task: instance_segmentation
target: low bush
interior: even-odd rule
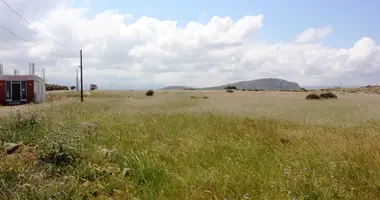
[[[324,92],[326,93],[321,93],[320,95],[313,93],[307,95],[306,98],[308,100],[313,100],[328,99],[336,99],[337,97],[338,96],[333,93],[329,92]]]
[[[336,99],[337,97],[334,93],[330,92],[328,92],[320,94],[320,98],[325,99]]]
[[[234,89],[236,90],[237,89],[236,86],[228,86],[223,89],[228,89],[226,90],[231,89],[231,90]]]
[[[235,92],[231,89],[227,89],[226,92],[231,93]]]
[[[307,100],[318,100],[322,98],[317,94],[313,93],[312,93],[310,95],[309,93],[306,97]]]
[[[64,133],[61,135],[57,135],[51,134],[48,136],[43,138],[39,143],[39,147],[37,153],[38,158],[42,163],[51,164],[57,167],[62,167],[70,165],[74,165],[80,158],[80,154],[79,150],[80,149],[78,138],[74,138]]]
[[[146,96],[153,96],[154,95],[154,91],[153,90],[149,90],[146,92]]]

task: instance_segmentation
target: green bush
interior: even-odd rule
[[[226,92],[231,93],[235,92],[231,89],[227,89]]]
[[[59,134],[61,135],[50,134],[42,139],[38,142],[39,147],[37,153],[38,158],[42,163],[51,164],[57,167],[62,167],[70,165],[74,165],[80,158],[80,151],[81,147],[79,145],[79,139],[71,136],[63,132]]]
[[[312,93],[310,95],[309,93],[306,97],[307,100],[318,100],[322,98],[317,94],[313,93]]]
[[[146,96],[153,96],[154,95],[154,91],[153,90],[149,90],[146,92]]]
[[[320,98],[325,99],[336,99],[337,97],[334,93],[330,92],[328,92],[320,94]]]
[[[223,89],[228,89],[226,90],[231,89],[231,90],[234,89],[236,90],[237,89],[236,86],[231,86],[233,85],[229,86],[228,86]]]

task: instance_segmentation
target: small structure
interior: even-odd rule
[[[45,79],[38,76],[39,75],[34,75],[34,63],[29,63],[30,71],[29,75],[19,75],[18,69],[14,71],[14,75],[3,75],[3,68],[0,64],[0,105],[17,105],[24,104],[32,102],[37,103],[41,103],[47,100]],[[44,77],[44,71],[43,74]]]

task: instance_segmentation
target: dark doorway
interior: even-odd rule
[[[21,101],[21,86],[20,82],[12,82],[12,101]]]

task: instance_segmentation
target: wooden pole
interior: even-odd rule
[[[76,72],[76,91],[79,92],[79,70],[77,67]]]
[[[81,71],[80,75],[81,79],[80,77],[81,81],[81,102],[83,102],[83,72],[82,57],[82,50],[80,50],[80,71]]]

